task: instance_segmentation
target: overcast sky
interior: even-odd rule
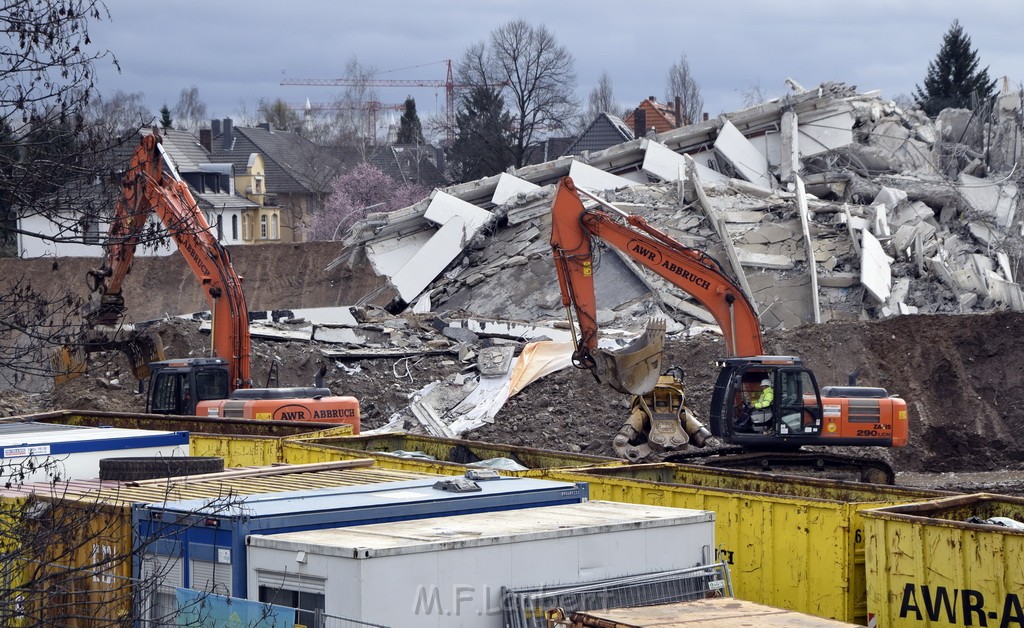
[[[880,90],[885,98],[914,93],[953,19],[959,19],[992,78],[1007,76],[1015,87],[1024,77],[1024,49],[1016,32],[1024,23],[1024,2],[985,0],[952,0],[766,1],[717,0],[694,2],[651,0],[640,2],[533,0],[393,0],[387,3],[310,0],[283,2],[224,0],[151,2],[106,0],[112,19],[91,26],[94,44],[110,50],[120,62],[121,72],[102,62],[98,75],[100,92],[142,92],[154,113],[165,103],[173,108],[183,88],[196,85],[211,117],[237,116],[240,111],[254,112],[260,99],[281,98],[290,103],[334,100],[343,87],[280,86],[282,78],[340,78],[351,57],[379,71],[379,79],[445,80],[445,59],[458,59],[469,45],[484,40],[492,30],[516,18],[547,27],[575,58],[577,93],[583,102],[604,70],[611,78],[616,102],[631,108],[650,95],[663,100],[667,69],[685,53],[704,99],[706,112],[713,115],[742,108],[752,90],[768,96],[784,95],[787,76],[810,88],[827,81],[842,81],[863,91]],[[422,117],[444,108],[444,89],[381,87],[377,92],[382,103],[399,103],[412,94]]]

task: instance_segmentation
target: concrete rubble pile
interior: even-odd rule
[[[945,110],[935,120],[844,84],[830,83],[806,91],[793,81],[794,94],[711,120],[573,158],[566,157],[441,190],[415,205],[393,213],[373,215],[352,229],[347,263],[368,266],[390,280],[390,312],[467,312],[482,318],[528,322],[552,330],[565,317],[550,252],[550,206],[556,183],[564,176],[629,213],[636,213],[687,246],[705,251],[720,261],[751,299],[765,328],[787,328],[834,319],[868,320],[913,313],[965,313],[1004,309],[1024,312],[1024,297],[1015,276],[1022,257],[1022,224],[1019,217],[1022,93],[1004,86],[990,115],[981,117],[967,110]],[[601,328],[636,333],[651,315],[668,316],[674,333],[718,330],[714,320],[686,294],[610,248],[602,248],[596,273]]]
[[[434,192],[429,199],[399,212],[374,215],[355,228],[348,244],[356,245],[351,264],[368,263],[375,273],[387,276],[393,288],[392,311],[464,310],[483,317],[537,322],[564,317],[550,254],[550,203],[555,183],[564,175],[627,211],[640,214],[687,246],[704,250],[720,261],[750,296],[766,328],[786,328],[838,318],[877,319],[905,313],[962,313],[1001,309],[1024,310],[1024,298],[1014,276],[1021,253],[1017,164],[1021,155],[1021,92],[1003,89],[988,120],[964,110],[946,110],[935,120],[841,84],[825,84],[755,107],[576,158],[563,158]],[[605,248],[597,271],[599,298],[608,325],[634,329],[657,309],[691,330],[715,323],[681,291]]]

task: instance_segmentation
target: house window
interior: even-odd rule
[[[243,231],[242,234],[243,240],[247,241],[252,239],[252,214],[248,214],[243,216],[242,223],[242,227]]]
[[[97,217],[92,217],[86,216],[83,220],[82,224],[83,228],[83,244],[101,244],[103,234],[101,231],[101,226]]]
[[[262,180],[256,177],[255,182],[255,190],[256,194],[261,194],[263,193],[262,186]]]
[[[268,239],[268,220],[266,215],[261,215],[260,219],[261,239]]]
[[[278,216],[276,213],[271,216],[271,239],[275,240],[279,239],[279,229]]]
[[[238,216],[233,214],[231,218],[232,224],[232,240],[237,242],[238,238]]]

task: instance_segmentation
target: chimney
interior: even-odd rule
[[[704,112],[703,115],[703,121],[705,121],[705,122],[709,120],[709,116],[708,112]]]
[[[231,150],[233,142],[232,123],[232,118],[223,118],[223,141],[222,146],[224,150]]]
[[[216,138],[222,134],[221,120],[217,119],[212,119],[211,124],[212,138]]]
[[[657,102],[655,96],[649,96],[648,99],[650,102],[655,103]]]
[[[212,153],[212,129],[200,129],[199,135],[200,143],[206,151]]]
[[[681,127],[689,123],[689,119],[684,121],[682,112],[681,97],[676,96],[674,100],[674,112],[676,120],[676,128]]]
[[[640,138],[645,137],[647,124],[646,121],[646,111],[639,107],[634,110],[633,129],[635,138]]]

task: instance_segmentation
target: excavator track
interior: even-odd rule
[[[664,461],[695,464],[724,469],[733,469],[799,476],[820,479],[852,481],[876,484],[895,484],[895,471],[884,460],[808,451],[748,452],[735,447],[713,452],[682,452],[669,455]]]

